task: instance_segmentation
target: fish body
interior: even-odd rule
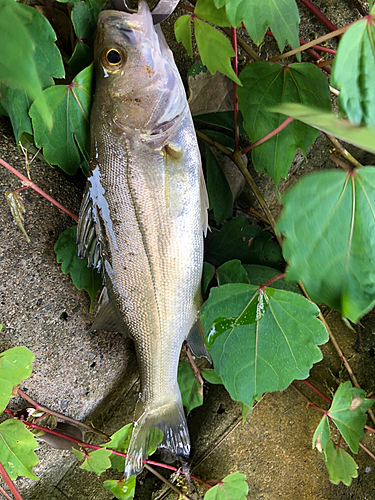
[[[141,391],[135,414],[135,422],[125,465],[125,476],[137,474],[143,469],[143,461],[148,455],[148,442],[154,427],[163,430],[163,440],[159,446],[186,461],[190,451],[190,441],[177,380],[177,369],[182,343],[190,331],[195,332],[201,303],[200,283],[203,263],[203,232],[207,227],[207,194],[202,176],[201,161],[195,133],[182,82],[171,53],[159,27],[154,27],[147,3],[141,0],[136,14],[104,10],[99,16],[94,50],[95,68],[95,91],[91,114],[91,152],[90,171],[81,210],[77,236],[80,255],[89,257],[89,264],[102,271],[105,285],[99,301],[99,309],[93,327],[129,333],[134,341],[141,378]]]

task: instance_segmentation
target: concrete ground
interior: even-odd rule
[[[95,314],[89,312],[89,298],[85,291],[77,291],[68,275],[63,275],[55,257],[53,247],[60,233],[76,223],[30,189],[22,194],[26,210],[24,224],[32,242],[28,244],[13,220],[4,196],[5,191],[17,189],[21,185],[17,178],[1,167],[0,178],[0,321],[4,325],[0,337],[0,351],[24,344],[35,354],[34,370],[30,378],[21,385],[22,389],[39,403],[79,420],[91,422],[109,435],[131,420],[138,395],[138,377],[135,357],[131,341],[116,334],[105,332],[94,334],[89,330]],[[323,461],[317,451],[311,449],[311,439],[322,415],[307,408],[304,399],[291,388],[280,393],[266,394],[244,423],[237,426],[241,414],[238,404],[233,402],[222,387],[206,384],[204,405],[192,411],[188,418],[192,441],[192,465],[195,475],[204,480],[219,479],[237,470],[245,474],[249,487],[248,498],[254,500],[320,500],[375,500],[375,462],[361,450],[355,459],[359,467],[358,476],[349,487],[331,485]],[[36,482],[20,478],[15,482],[25,500],[108,500],[114,497],[101,486],[104,479],[120,477],[112,470],[99,477],[80,469],[73,452],[53,450],[42,443],[37,452],[40,461],[34,470],[40,481]],[[329,323],[346,356],[350,361],[362,387],[369,392],[374,390],[375,318],[368,316],[362,320],[362,338],[360,347],[355,334],[345,326],[338,314],[327,311]],[[83,176],[69,177],[57,168],[51,168],[37,161],[31,166],[31,177],[36,184],[74,212],[78,214],[84,183]],[[324,360],[312,369],[311,382],[327,394],[336,389],[339,382],[348,378],[331,344],[322,347]],[[329,145],[325,137],[320,137],[305,158],[297,154],[290,176],[278,186],[283,191],[296,182],[300,175],[317,168],[333,168],[329,158]],[[25,174],[24,159],[15,145],[8,120],[0,116],[0,155],[21,172]],[[177,499],[176,493],[170,494],[164,485],[146,470],[138,479],[136,500]],[[318,0],[314,3],[338,26],[346,24],[356,13],[347,0]],[[266,175],[253,173],[276,216],[280,209],[271,184]],[[310,39],[313,33],[320,35],[326,32],[306,9],[301,7],[304,29],[303,38]],[[191,62],[183,48],[174,42],[169,22],[167,39],[173,47],[179,67],[184,75]],[[324,409],[326,404],[298,381],[295,386]],[[375,453],[372,434],[367,434],[362,443]],[[10,407],[15,410],[25,406],[23,400],[14,399]],[[190,498],[201,498],[205,490],[199,486],[197,493],[188,494]],[[246,190],[241,200],[244,207],[252,198]],[[98,442],[92,434],[85,433],[85,440]],[[360,152],[351,149],[360,161]],[[375,164],[371,157],[366,164]],[[272,45],[266,49],[272,54]]]

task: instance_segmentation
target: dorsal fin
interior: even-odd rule
[[[100,244],[98,240],[96,219],[97,220],[96,208],[93,205],[90,195],[89,182],[86,183],[86,184],[80,211],[80,216],[77,229],[77,235],[78,257],[83,258],[88,257],[88,265],[93,267],[100,272],[101,270],[101,259]]]
[[[99,299],[99,303],[97,313],[93,324],[91,328],[93,330],[98,330],[115,331],[122,334],[126,334],[127,330],[124,323],[121,315],[112,296],[113,294],[104,286]]]

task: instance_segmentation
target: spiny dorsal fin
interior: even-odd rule
[[[86,183],[86,184],[80,211],[80,216],[77,229],[77,234],[78,256],[82,258],[88,257],[88,265],[94,267],[100,272],[101,268],[101,257],[100,246],[97,234],[97,226],[95,222],[96,217],[96,209],[93,205],[90,195],[89,182]]]

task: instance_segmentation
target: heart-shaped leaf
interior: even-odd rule
[[[20,384],[21,380],[27,379],[30,375],[32,371],[32,366],[31,364],[34,359],[34,354],[27,348],[23,346],[19,347],[16,347],[0,353],[0,413],[2,413],[6,407],[10,399],[13,395],[12,391],[14,387]]]
[[[201,308],[201,319],[205,329],[207,342],[216,372],[221,378],[232,399],[251,406],[255,396],[267,392],[284,390],[294,379],[307,379],[311,366],[322,359],[321,351],[317,346],[324,343],[329,339],[323,324],[316,318],[319,312],[317,306],[298,294],[271,288],[262,288],[245,284],[228,284],[220,287],[211,289],[210,296]]]
[[[340,170],[320,171],[306,176],[283,197],[284,209],[277,225],[277,230],[285,236],[283,248],[284,257],[288,262],[287,277],[295,281],[301,280],[312,300],[318,303],[324,303],[335,309],[354,323],[375,305],[375,167],[364,167],[347,172]]]
[[[331,107],[329,87],[326,79],[318,68],[308,63],[299,63],[283,66],[266,62],[256,62],[245,67],[240,76],[244,87],[238,89],[239,106],[244,119],[244,127],[253,143],[279,127],[285,119],[282,115],[276,114],[269,109],[280,103],[300,103],[313,106],[324,111],[329,111]],[[305,155],[308,148],[318,135],[317,131],[299,122],[292,122],[277,134],[252,150],[252,156],[255,168],[258,172],[264,170],[273,180],[276,184],[286,176],[298,147]]]
[[[23,476],[31,479],[38,480],[38,478],[33,472],[33,466],[38,463],[38,457],[33,451],[39,446],[33,435],[26,429],[24,424],[20,421],[15,419],[10,419],[0,423],[0,460],[11,479],[14,480],[19,476]]]
[[[375,95],[373,91],[375,76],[375,34],[374,19],[370,17],[366,17],[351,26],[344,34],[340,41],[333,65],[332,76],[332,85],[339,89],[340,93],[338,99],[340,110],[346,114],[351,122],[358,125],[363,124],[371,126],[375,126]]]

